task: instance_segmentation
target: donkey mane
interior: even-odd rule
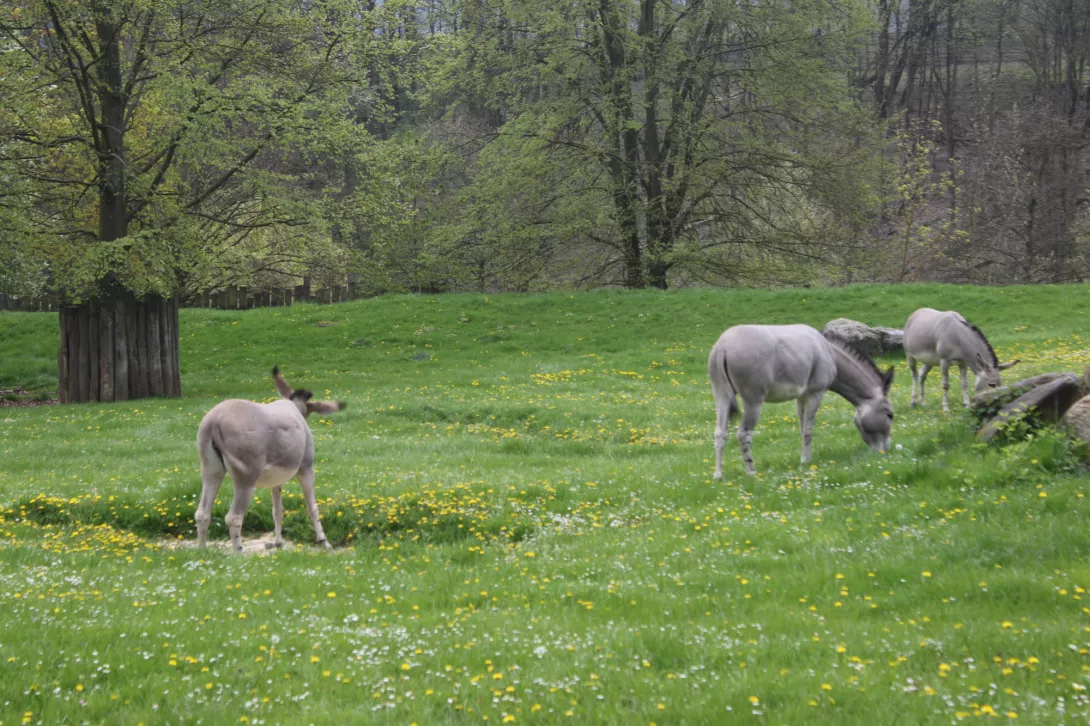
[[[846,353],[852,358],[874,373],[875,377],[880,380],[884,377],[876,363],[866,354],[844,339],[828,332],[823,335],[829,342],[835,345]]]
[[[991,363],[998,368],[999,362],[997,355],[981,329],[975,325],[965,321],[966,325],[972,330],[988,350],[991,361]]]

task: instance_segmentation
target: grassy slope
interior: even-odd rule
[[[728,443],[725,483],[711,483],[713,408],[704,370],[707,351],[723,328],[740,322],[824,322],[839,315],[897,327],[919,305],[958,309],[987,331],[1001,358],[1023,357],[1022,373],[1083,368],[1090,352],[1077,336],[1090,308],[1090,290],[1081,287],[996,289],[916,286],[774,291],[597,292],[577,295],[393,297],[342,305],[235,312],[185,310],[182,315],[183,400],[0,410],[0,502],[10,507],[0,529],[0,599],[9,615],[0,622],[0,721],[111,720],[122,708],[126,722],[293,723],[480,722],[720,723],[731,715],[768,723],[927,723],[994,711],[1043,723],[1090,711],[1083,689],[1089,665],[1083,588],[1090,588],[1084,476],[1074,473],[1065,449],[1049,438],[1002,450],[974,447],[964,420],[937,414],[939,385],[933,376],[926,412],[908,410],[910,379],[903,369],[894,385],[896,451],[878,459],[867,454],[851,423],[849,405],[830,395],[819,414],[814,468],[800,467],[793,405],[767,406],[753,445],[761,477],[743,477],[734,440]],[[330,538],[353,546],[330,558],[303,548],[267,559],[151,547],[167,536],[189,535],[199,482],[193,439],[200,416],[222,397],[272,398],[268,370],[276,362],[292,384],[350,402],[349,410],[313,423],[318,448],[320,505]],[[56,323],[52,315],[0,315],[0,386],[41,390],[55,367]],[[307,545],[314,540],[298,497],[286,493],[288,535]],[[260,496],[247,520],[250,536],[270,527],[267,496]],[[222,538],[229,486],[221,494],[212,535]]]

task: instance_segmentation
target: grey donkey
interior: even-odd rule
[[[925,381],[930,369],[936,365],[940,366],[943,392],[943,412],[949,412],[948,395],[950,386],[949,368],[952,363],[959,365],[963,404],[967,409],[970,404],[968,389],[967,368],[971,368],[976,377],[975,391],[1001,386],[1001,372],[1019,363],[1018,359],[1005,363],[999,363],[997,356],[981,330],[967,321],[965,317],[955,311],[940,311],[929,308],[920,308],[910,316],[904,327],[904,348],[908,365],[913,374],[912,406],[923,406]],[[922,363],[922,370],[917,371],[917,363]]]
[[[197,445],[201,464],[202,494],[195,516],[199,547],[205,546],[213,505],[225,475],[229,473],[233,481],[234,493],[232,504],[225,519],[231,541],[236,551],[242,551],[241,525],[256,488],[271,488],[275,540],[266,547],[283,547],[281,530],[283,518],[282,484],[297,477],[302,489],[307,510],[314,527],[317,543],[330,550],[320,520],[314,493],[314,441],[305,417],[312,413],[331,413],[345,408],[344,402],[311,401],[312,391],[291,389],[276,366],[271,373],[282,400],[264,404],[238,399],[225,400],[209,411],[198,426]]]
[[[730,420],[737,412],[736,397],[740,396],[744,403],[744,416],[737,435],[747,474],[754,475],[756,470],[751,452],[751,440],[763,403],[796,400],[802,443],[801,462],[809,463],[815,416],[826,390],[832,390],[857,407],[854,421],[865,442],[874,450],[888,451],[894,414],[888,396],[894,373],[892,367],[881,373],[870,359],[841,341],[827,338],[813,328],[805,325],[740,325],[725,330],[709,355],[708,370],[717,407],[715,479],[722,478],[722,454]]]

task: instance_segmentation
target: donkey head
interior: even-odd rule
[[[984,390],[991,388],[996,388],[1002,385],[1001,376],[1001,372],[1012,367],[1021,361],[1019,359],[994,365],[978,353],[976,359],[980,371],[976,375],[976,380],[975,391],[979,393]]]
[[[342,401],[310,401],[314,394],[310,391],[303,389],[292,389],[280,373],[277,365],[272,372],[276,388],[283,398],[290,400],[296,405],[301,414],[305,417],[312,413],[332,413],[343,409],[347,405]]]
[[[863,401],[857,406],[854,422],[865,442],[874,451],[889,451],[891,444],[891,430],[894,417],[892,406],[889,400],[889,393],[894,375],[894,367],[889,367],[881,374],[881,395]]]

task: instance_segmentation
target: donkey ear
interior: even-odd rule
[[[346,406],[345,402],[341,401],[317,401],[317,402],[307,402],[307,410],[308,414],[313,413],[331,413],[343,410]]]
[[[1020,362],[1020,358],[1006,363],[998,364],[997,369],[1001,371],[1006,370],[1012,367]]]
[[[892,384],[894,377],[895,370],[893,366],[889,366],[882,375],[884,393],[888,394]]]
[[[272,373],[277,391],[278,391],[283,398],[288,399],[292,398],[293,391],[290,385],[286,381],[280,373],[278,366],[274,366]]]
[[[981,368],[987,368],[985,360],[980,353],[976,353],[976,360]]]

